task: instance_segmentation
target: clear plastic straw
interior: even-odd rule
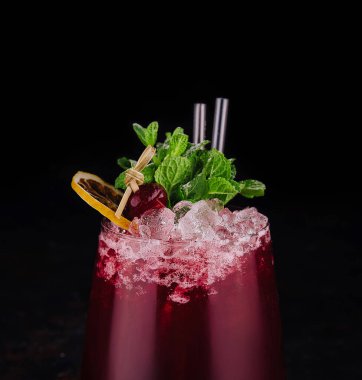
[[[193,142],[195,143],[199,143],[205,140],[206,126],[206,104],[201,103],[197,103],[195,104],[194,105],[194,111],[193,132]]]
[[[218,149],[219,151],[223,152],[225,143],[225,138],[227,122],[228,108],[229,100],[226,98],[216,98],[215,108],[214,121],[212,137],[212,148]]]

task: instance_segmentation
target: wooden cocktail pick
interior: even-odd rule
[[[144,176],[141,172],[147,165],[149,163],[156,152],[155,148],[149,145],[143,152],[139,158],[136,164],[133,168],[129,168],[126,172],[125,181],[127,188],[123,195],[123,196],[115,214],[116,218],[120,218],[122,214],[130,196],[132,192],[135,192],[139,190],[139,186],[144,183]]]

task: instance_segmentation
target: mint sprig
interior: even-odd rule
[[[181,156],[185,151],[187,147],[188,143],[188,137],[186,134],[182,133],[177,133],[179,134],[174,135],[170,138],[168,154],[171,156]]]
[[[266,187],[262,182],[256,180],[248,179],[249,180],[244,180],[240,182],[241,187],[240,191],[241,195],[242,195],[247,198],[252,198],[257,197],[264,196],[265,191]]]
[[[191,176],[191,164],[189,160],[185,157],[178,157],[168,156],[161,164],[157,169],[155,173],[155,181],[164,187],[167,193],[170,204],[177,203],[180,197],[178,191],[179,187],[183,184],[188,182]]]
[[[181,198],[187,200],[194,202],[198,201],[207,197],[209,189],[209,186],[205,174],[201,172],[188,182],[182,185],[180,190],[181,192]]]
[[[231,162],[225,158],[224,154],[219,151],[215,149],[213,149],[208,152],[207,160],[204,168],[204,172],[207,178],[217,177],[221,177],[227,179],[231,179]]]
[[[145,146],[149,145],[156,146],[157,150],[152,162],[143,169],[145,183],[157,182],[164,187],[168,195],[170,207],[179,201],[184,200],[194,202],[204,199],[219,198],[225,205],[238,194],[248,198],[263,196],[265,192],[265,186],[262,182],[250,179],[239,181],[235,180],[236,172],[235,159],[229,159],[216,149],[206,150],[209,141],[204,141],[198,144],[190,143],[188,136],[180,126],[172,132],[167,132],[165,141],[157,143],[158,123],[153,122],[144,128],[138,124],[133,124],[133,128],[140,140]],[[124,183],[126,170],[135,165],[136,161],[122,157],[116,162],[124,171],[120,173],[115,182],[115,187],[125,189]]]
[[[157,122],[153,122],[149,124],[147,128],[143,128],[143,127],[136,123],[133,124],[133,128],[139,138],[144,145],[146,146],[150,145],[153,146],[156,144],[158,131],[158,124]]]
[[[237,190],[231,182],[226,179],[222,177],[213,177],[209,179],[208,184],[208,192],[207,197],[210,198],[217,198],[219,199],[225,204],[235,197],[238,192]]]
[[[131,167],[135,166],[136,162],[137,161],[131,160],[125,157],[122,157],[117,160],[117,164],[123,169],[125,170]]]

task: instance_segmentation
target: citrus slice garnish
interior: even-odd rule
[[[89,173],[79,171],[73,176],[71,184],[74,191],[87,203],[108,219],[118,226],[128,231],[130,221],[122,216],[118,218],[115,213],[122,198],[123,193],[97,176]]]

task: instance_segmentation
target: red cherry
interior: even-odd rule
[[[125,210],[125,216],[131,220],[135,217],[139,217],[148,210],[166,207],[167,203],[167,194],[164,188],[160,185],[156,183],[151,183],[147,184],[140,185],[138,192],[132,193],[127,203]]]

